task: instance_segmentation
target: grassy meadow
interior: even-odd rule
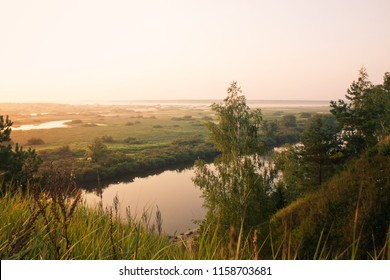
[[[38,125],[42,123],[53,121],[70,120],[68,128],[60,128],[33,130],[13,130],[12,135],[13,141],[26,146],[30,146],[39,151],[59,148],[67,145],[74,151],[85,151],[87,144],[96,137],[111,136],[114,141],[106,143],[110,148],[126,152],[130,154],[145,149],[163,147],[168,145],[173,141],[180,139],[197,136],[207,138],[208,132],[204,123],[213,119],[213,114],[209,106],[173,105],[78,105],[52,104],[10,104],[2,104],[3,114],[11,117],[15,128],[28,124]],[[299,124],[307,120],[300,115],[305,112],[312,114],[329,112],[329,107],[286,107],[284,108],[269,108],[261,109],[265,120],[277,120],[288,114],[295,115]],[[40,138],[45,142],[39,145],[29,145],[28,140],[32,138]],[[129,137],[134,141],[128,144],[122,142]]]
[[[39,150],[55,149],[67,145],[73,150],[85,150],[88,143],[96,137],[110,136],[114,139],[111,143],[107,143],[110,148],[117,150],[123,150],[130,153],[139,150],[166,146],[174,140],[196,135],[206,136],[207,131],[202,124],[205,116],[209,115],[210,111],[206,109],[164,108],[157,106],[90,106],[46,105],[25,106],[22,114],[19,108],[11,106],[4,108],[7,114],[11,116],[15,127],[25,124],[38,124],[51,121],[70,120],[68,128],[59,128],[36,130],[13,131],[13,140],[26,146],[30,138],[41,138],[45,144],[33,145],[35,149]],[[130,137],[140,142],[127,145],[122,141]]]

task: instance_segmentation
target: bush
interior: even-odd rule
[[[303,118],[309,118],[313,115],[312,114],[308,112],[304,112],[300,114],[300,117]]]
[[[272,114],[275,116],[281,116],[285,113],[282,111],[277,111]]]
[[[104,135],[106,136],[102,136],[101,138],[103,142],[109,143],[113,143],[114,141],[113,137],[108,135]]]
[[[172,117],[172,120],[175,121],[188,121],[193,120],[191,115],[186,115],[182,117]]]
[[[59,148],[58,147],[58,151],[57,149],[58,154],[64,155],[68,155],[72,153],[71,152],[69,145],[64,145],[66,146],[63,146]]]
[[[289,114],[283,116],[281,122],[284,127],[295,127],[297,126],[296,119],[295,115]]]
[[[44,141],[40,138],[31,138],[27,140],[26,145],[40,145],[44,144]]]
[[[123,142],[129,144],[142,144],[146,142],[142,140],[137,140],[137,138],[133,137],[128,137],[124,139]]]

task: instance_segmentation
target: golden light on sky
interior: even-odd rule
[[[0,0],[0,102],[63,102],[156,99],[220,99],[225,97],[226,89],[233,80],[238,81],[248,99],[295,99],[326,100],[342,98],[351,82],[356,79],[359,67],[366,66],[372,82],[381,83],[384,72],[390,71],[390,0],[361,1],[357,0],[336,1],[286,0],[253,1],[247,0],[173,0],[169,1],[71,0],[58,1],[54,0]]]

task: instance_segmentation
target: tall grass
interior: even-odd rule
[[[89,208],[82,202],[77,191],[70,192],[66,195],[54,194],[47,191],[39,192],[33,190],[26,192],[18,190],[13,192],[7,191],[0,197],[0,259],[79,259],[86,260],[119,259],[135,260],[140,259],[186,259],[207,260],[230,259],[297,259],[299,249],[292,245],[291,237],[293,233],[286,228],[282,238],[277,238],[283,242],[276,242],[274,234],[270,229],[260,228],[244,234],[242,229],[237,230],[232,228],[222,235],[218,226],[204,224],[195,236],[171,238],[160,233],[158,222],[162,222],[161,212],[153,219],[146,212],[139,221],[129,215],[126,220],[119,216],[115,199],[113,206],[105,209],[101,206],[94,209]],[[316,250],[312,259],[325,259],[354,258],[353,254],[348,256],[344,253],[332,255],[328,240],[329,232],[324,229],[318,239]],[[367,257],[371,259],[389,259],[390,255],[389,241],[390,227],[385,244]],[[346,246],[346,252],[351,252],[352,247],[358,245],[354,243]],[[304,251],[298,255],[306,255]]]

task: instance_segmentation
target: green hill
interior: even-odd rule
[[[276,213],[271,221],[271,231],[275,248],[280,248],[289,253],[289,257],[306,259],[319,258],[366,259],[389,258],[390,254],[388,242],[389,238],[390,202],[390,136],[368,150],[358,158],[349,163],[344,170],[335,176],[318,190],[312,192]]]

